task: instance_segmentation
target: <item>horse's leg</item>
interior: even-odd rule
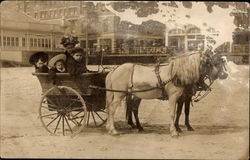
[[[177,102],[177,109],[176,116],[175,125],[176,129],[178,132],[182,132],[182,131],[179,126],[179,119],[182,112],[183,105],[184,103],[182,97],[180,97]]]
[[[187,128],[188,131],[194,131],[194,130],[191,126],[189,122],[189,118],[190,108],[191,97],[190,97],[186,99],[185,102],[185,124]]]
[[[126,118],[128,119],[128,123],[133,129],[136,128],[136,127],[133,122],[132,116],[134,100],[131,95],[127,95],[126,100],[127,107],[126,112]]]
[[[120,134],[116,131],[114,124],[114,118],[115,112],[117,108],[120,104],[121,107],[122,99],[126,96],[120,93],[114,93],[114,98],[112,102],[109,107],[108,113],[109,119],[108,118],[109,122],[109,133],[112,135]]]
[[[136,127],[136,126],[133,122],[132,115],[132,111],[130,109],[128,112],[128,123],[134,130]]]
[[[144,131],[144,130],[140,123],[138,115],[139,106],[141,102],[141,99],[138,98],[137,100],[137,98],[133,101],[135,102],[134,105],[133,111],[136,122],[136,126],[137,128],[140,132],[143,131]]]
[[[170,110],[169,108],[170,116],[170,133],[172,137],[175,137],[179,135],[176,129],[175,125],[175,121],[176,107],[176,102],[178,97],[175,95],[171,95],[169,98],[169,104]]]

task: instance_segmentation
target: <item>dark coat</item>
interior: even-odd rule
[[[78,62],[73,59],[73,57],[69,56],[66,61],[66,68],[67,72],[73,75],[78,75],[84,73],[88,71],[86,65],[85,66],[85,61],[83,58],[82,62]]]
[[[49,70],[47,66],[43,66],[42,68],[35,67],[35,72],[38,73],[48,73]]]

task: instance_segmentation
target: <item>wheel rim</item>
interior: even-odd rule
[[[58,134],[67,135],[76,134],[80,132],[86,124],[87,120],[87,108],[85,102],[79,93],[73,89],[69,87],[63,86],[56,86],[46,91],[42,97],[40,103],[39,112],[39,116],[43,126],[49,133],[54,134]]]

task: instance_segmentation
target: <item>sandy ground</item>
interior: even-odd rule
[[[169,125],[168,102],[157,100],[144,100],[141,105],[139,114],[145,133],[139,133],[135,130],[133,130],[125,123],[124,108],[120,107],[117,111],[116,118],[118,129],[125,134],[118,136],[111,136],[107,134],[104,126],[100,128],[88,128],[75,137],[63,136],[52,136],[43,128],[38,116],[38,104],[41,97],[41,90],[40,85],[36,77],[32,76],[31,73],[34,69],[29,67],[25,68],[1,68],[1,149],[1,157],[6,158],[132,158],[155,159],[159,158],[164,159],[235,159],[247,159],[249,152],[249,135],[248,137],[249,127],[249,69],[249,65],[239,66],[230,63],[231,69],[229,70],[232,76],[225,80],[216,82],[213,86],[213,91],[205,98],[191,107],[190,121],[195,131],[189,133],[184,126],[183,114],[180,121],[183,132],[179,138],[171,138],[169,131]]]

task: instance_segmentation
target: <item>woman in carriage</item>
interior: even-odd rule
[[[35,72],[38,73],[47,73],[49,69],[48,69],[47,65],[48,59],[48,54],[47,54],[44,52],[37,52],[32,55],[31,56],[29,60],[29,63],[35,66]]]

